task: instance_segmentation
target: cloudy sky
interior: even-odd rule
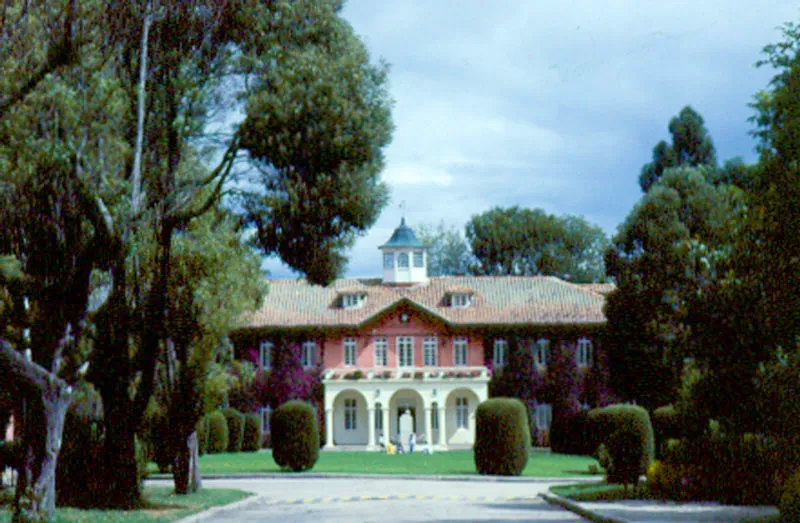
[[[645,0],[614,1],[476,0],[349,0],[343,13],[375,57],[391,63],[390,90],[395,101],[393,116],[396,128],[383,175],[392,190],[391,202],[369,233],[352,249],[347,277],[378,276],[381,270],[378,246],[386,241],[400,221],[402,200],[409,225],[444,222],[462,228],[471,216],[497,206],[540,207],[551,213],[582,215],[612,236],[641,195],[637,180],[642,165],[650,160],[652,148],[660,139],[668,139],[667,122],[687,104],[703,115],[721,160],[739,156],[748,162],[756,160],[747,105],[756,91],[766,86],[772,74],[768,68],[755,69],[762,47],[781,38],[777,26],[800,18],[800,4],[782,0]],[[274,278],[286,278],[294,275],[273,259],[265,265]]]

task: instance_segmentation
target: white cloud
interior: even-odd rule
[[[548,212],[582,214],[612,235],[640,195],[637,176],[656,142],[668,138],[667,123],[686,104],[692,105],[705,119],[721,159],[739,155],[754,160],[748,103],[755,92],[767,85],[771,71],[752,68],[764,45],[781,38],[776,26],[798,17],[797,3],[787,0],[722,0],[651,2],[628,0],[551,2],[522,0],[348,0],[344,13],[376,58],[383,57],[391,64],[390,89],[396,101],[393,117],[397,128],[388,152],[384,178],[392,188],[392,201],[368,236],[359,240],[351,255],[350,275],[376,275],[380,273],[378,246],[388,238],[401,219],[397,203],[406,200],[409,224],[443,221],[461,227],[472,215],[496,206],[544,207]]]

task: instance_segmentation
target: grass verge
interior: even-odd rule
[[[417,453],[401,455],[388,455],[384,453],[348,451],[322,452],[318,461],[311,471],[319,473],[423,475],[477,475],[472,450],[460,450],[430,454]],[[277,466],[269,452],[245,453],[204,455],[200,459],[200,468],[203,474],[280,473],[281,469]],[[532,452],[527,465],[522,475],[529,477],[556,478],[589,475],[589,466],[598,464],[592,457],[564,455],[545,452]],[[151,470],[156,471],[154,465]]]
[[[652,499],[645,484],[640,482],[639,486],[634,489],[632,485],[626,488],[622,485],[616,484],[609,484],[604,481],[597,482],[551,486],[550,491],[560,496],[574,501],[589,502]]]
[[[229,504],[253,495],[239,490],[223,489],[204,489],[197,493],[182,496],[174,495],[172,487],[146,487],[144,491],[145,505],[142,509],[127,511],[94,509],[90,510],[83,510],[71,508],[58,508],[53,521],[58,523],[63,522],[119,522],[123,523],[166,522],[186,517],[211,507]],[[11,521],[11,512],[6,508],[0,512],[0,522]]]

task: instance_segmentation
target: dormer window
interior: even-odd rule
[[[349,293],[345,294],[342,294],[341,299],[342,308],[347,309],[354,309],[362,307],[366,301],[366,295],[359,293]]]
[[[465,294],[457,293],[450,295],[450,306],[453,308],[468,308],[471,304],[471,294]]]

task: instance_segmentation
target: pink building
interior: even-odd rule
[[[235,334],[236,345],[258,350],[258,365],[270,368],[277,340],[292,339],[301,346],[303,366],[323,373],[326,448],[342,445],[375,448],[380,438],[404,440],[410,425],[419,442],[440,449],[473,445],[475,428],[474,417],[476,406],[487,398],[489,377],[509,362],[509,339],[524,339],[542,370],[546,370],[551,343],[564,343],[573,348],[579,369],[592,365],[596,334],[606,321],[602,310],[608,285],[575,285],[553,277],[428,277],[425,248],[403,221],[382,249],[384,277],[375,279],[339,279],[327,287],[313,286],[302,280],[272,280],[262,308],[249,316],[246,326]],[[536,405],[535,418],[540,430],[548,430],[551,417],[549,404]],[[265,428],[271,408],[262,409]]]

